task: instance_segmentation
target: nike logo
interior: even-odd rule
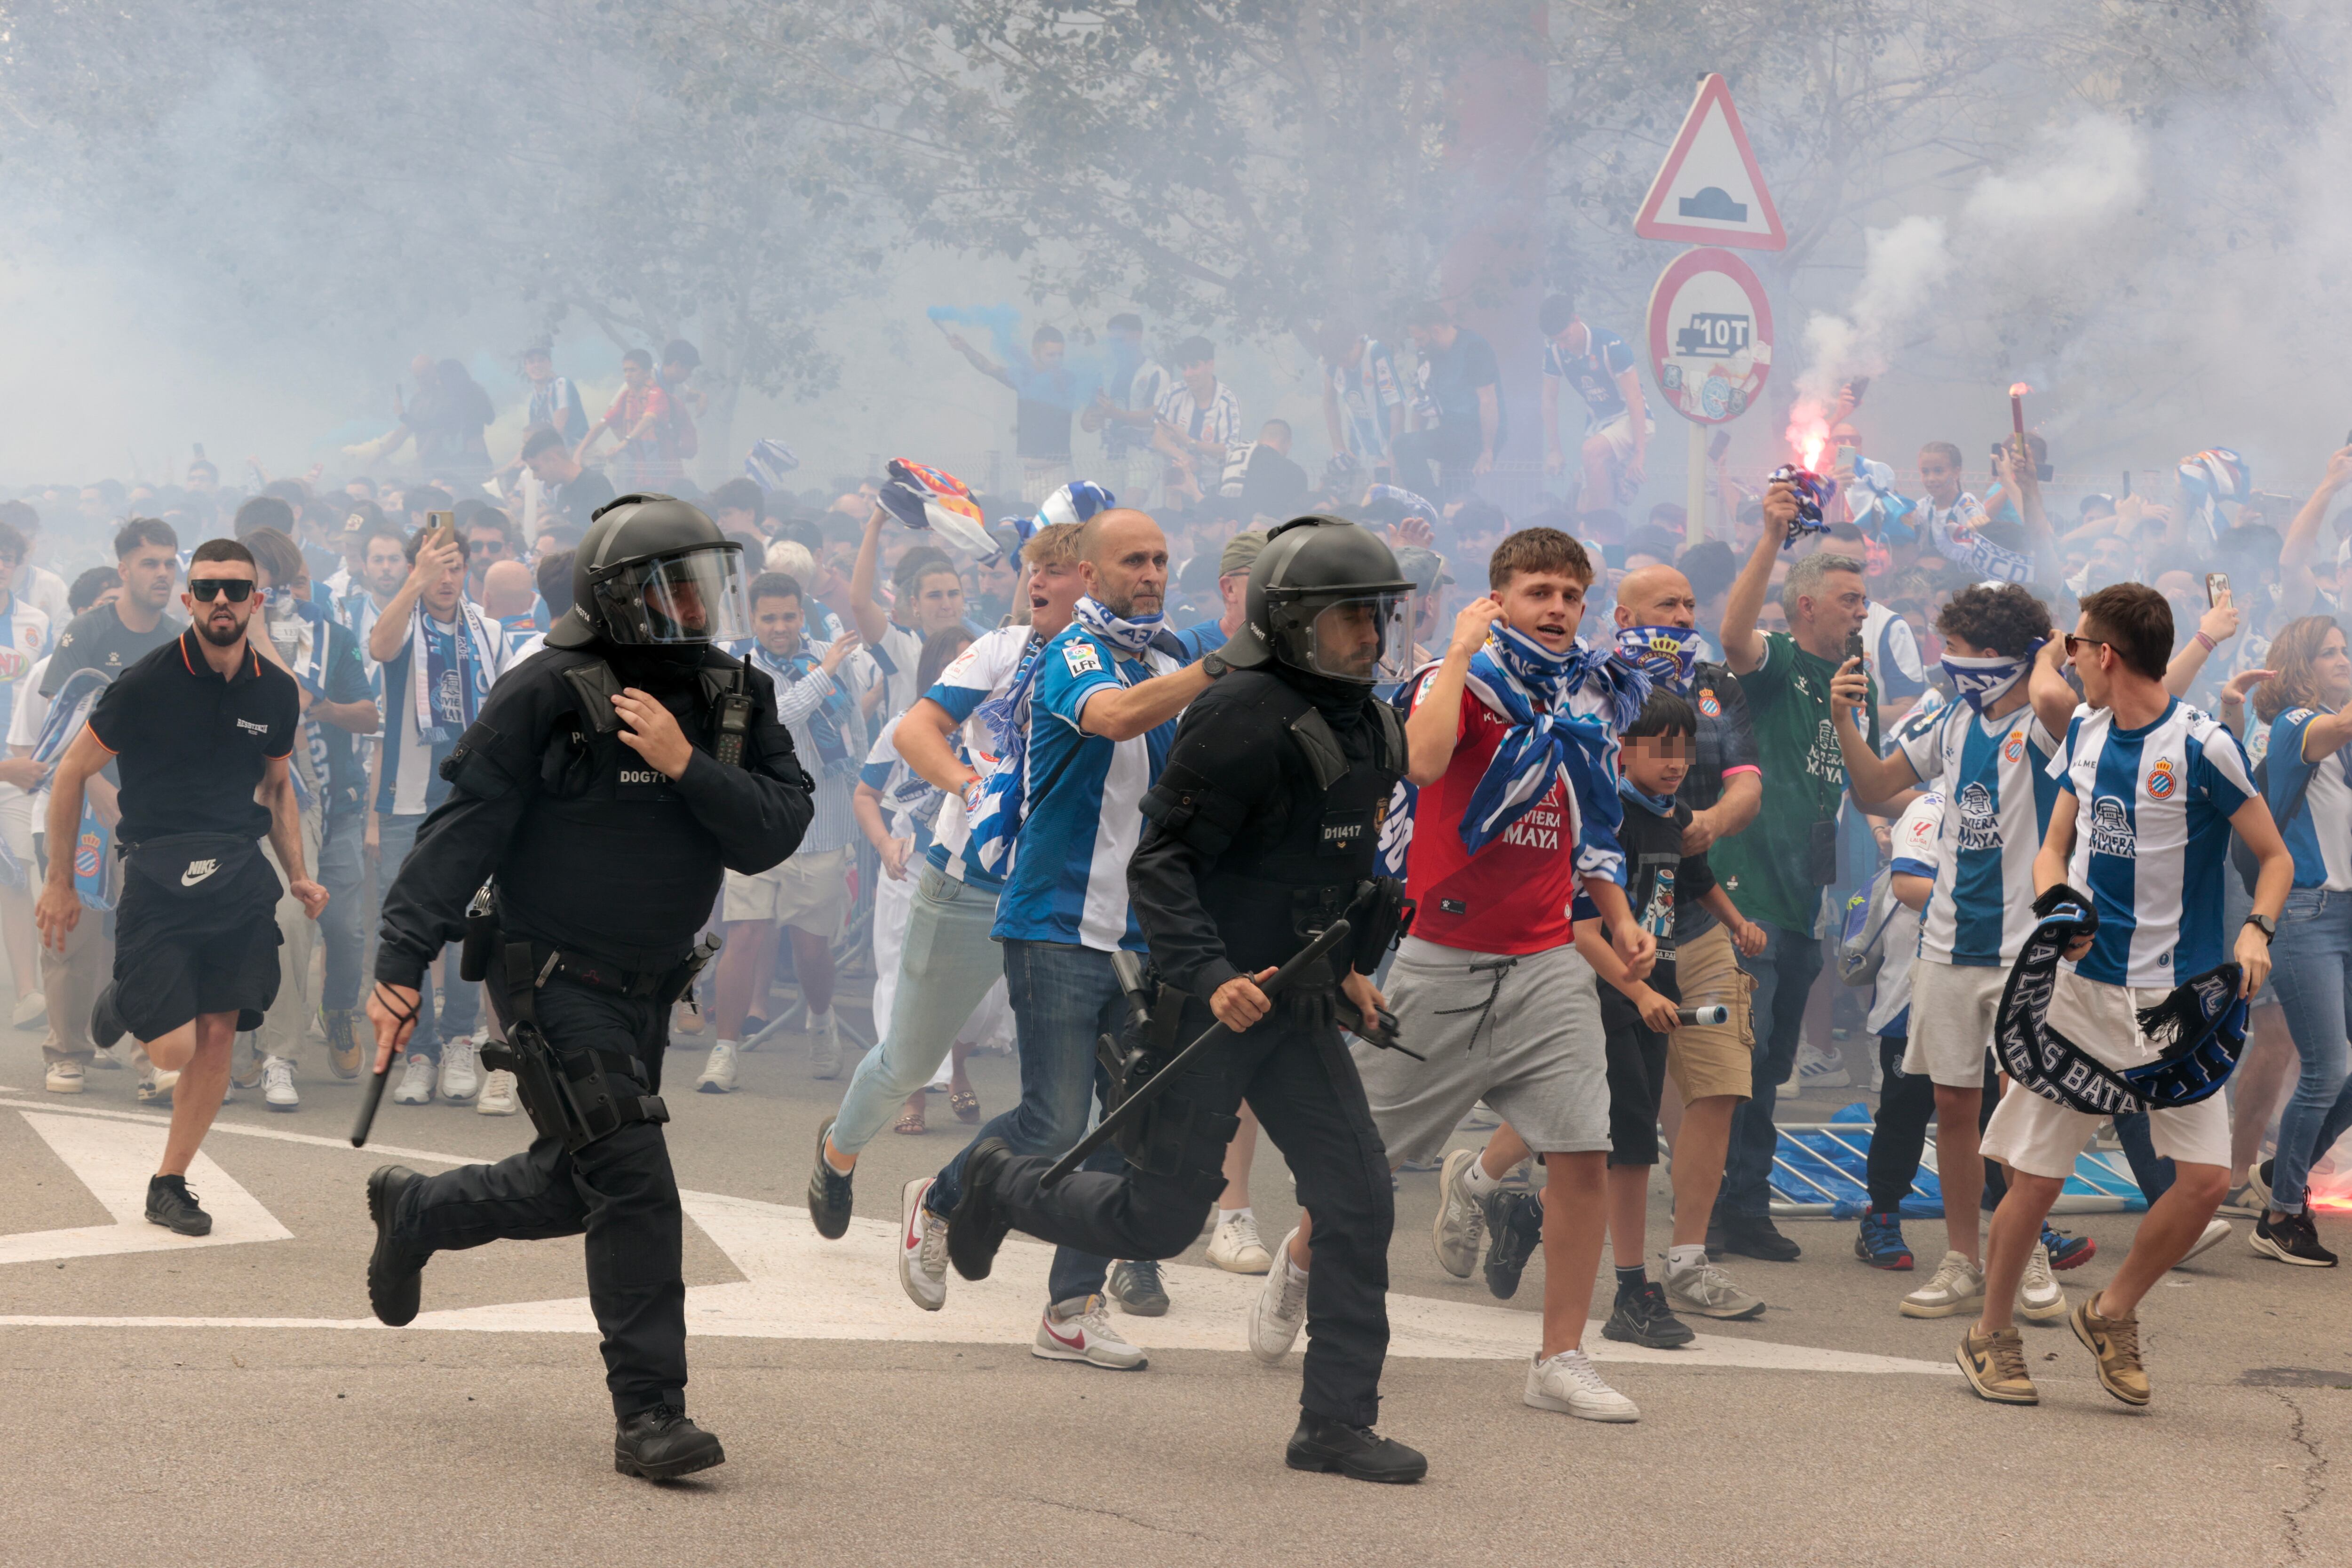
[[[902,1240],[902,1246],[905,1250],[917,1250],[920,1244],[920,1236],[924,1209],[929,1189],[929,1184],[918,1194],[908,1219],[908,1229]]]
[[[1056,1342],[1067,1348],[1083,1351],[1085,1347],[1085,1334],[1082,1329],[1076,1337],[1066,1337],[1058,1333],[1049,1317],[1043,1325],[1046,1333]]]
[[[218,859],[202,859],[190,862],[181,877],[181,886],[191,887],[207,879],[217,870],[219,864]]]

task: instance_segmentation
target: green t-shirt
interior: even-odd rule
[[[1846,776],[1832,721],[1829,686],[1839,664],[1805,652],[1788,633],[1768,635],[1764,661],[1756,670],[1738,677],[1753,724],[1763,782],[1763,802],[1758,816],[1743,832],[1712,847],[1709,857],[1718,879],[1743,915],[1754,921],[1803,934],[1812,931],[1822,892],[1809,876],[1814,823],[1835,820]],[[1865,733],[1874,751],[1879,743],[1874,679],[1865,711]]]

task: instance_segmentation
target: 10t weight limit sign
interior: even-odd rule
[[[1769,375],[1772,356],[1772,319],[1761,283],[1738,256],[1719,247],[1703,247],[1685,253],[1665,268],[1653,289],[1647,321],[1648,347],[1655,381],[1663,397],[1686,418],[1702,423],[1725,423],[1738,416],[1756,402]]]

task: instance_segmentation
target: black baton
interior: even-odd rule
[[[1097,1150],[1125,1129],[1169,1087],[1196,1056],[1235,1033],[1220,1022],[1202,1033],[1124,1100],[1041,1177],[1041,1189],[1050,1189],[1076,1168]],[[1342,917],[1318,934],[1265,981],[1256,983],[1261,993],[1272,1000],[1351,932],[1350,921]]]
[[[372,1124],[381,1102],[392,1063],[388,1059],[384,1068],[371,1074],[351,1136],[351,1142],[354,1148],[364,1148],[371,1132]],[[400,1053],[395,1051],[392,1054],[396,1058]]]

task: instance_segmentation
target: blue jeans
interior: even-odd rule
[[[898,985],[888,1030],[877,1048],[860,1058],[828,1137],[844,1154],[859,1153],[910,1095],[929,1081],[953,1045],[958,1031],[1004,970],[1004,960],[991,934],[999,897],[995,890],[967,886],[926,863],[911,904],[900,958]]]
[[[972,1141],[1003,1138],[1013,1153],[1057,1157],[1071,1149],[1087,1131],[1100,1074],[1094,1044],[1100,1034],[1118,1032],[1124,1014],[1124,999],[1108,953],[1078,945],[1008,940],[1002,943],[1009,1001],[1015,1017],[1023,1096],[1017,1105],[986,1122]],[[1104,1288],[1109,1259],[1060,1247],[1056,1251],[1049,1279],[1049,1299],[1057,1302],[1097,1293]],[[952,1211],[960,1196],[968,1145],[942,1169],[927,1199],[927,1206],[943,1216]],[[1125,1163],[1116,1146],[1105,1145],[1083,1168],[1117,1173]]]
[[[1775,1089],[1791,1077],[1809,993],[1822,966],[1822,944],[1816,937],[1766,924],[1767,942],[1762,952],[1742,962],[1756,982],[1752,1001],[1756,1057],[1752,1097],[1739,1104],[1733,1116],[1725,1174],[1714,1217],[1719,1222],[1769,1219],[1770,1196],[1769,1179],[1779,1135],[1774,1121]]]
[[[328,822],[320,851],[317,877],[331,897],[319,922],[324,952],[324,972],[320,1005],[326,1010],[351,1010],[357,1005],[369,911],[364,907],[364,815],[354,810]]]
[[[2281,1117],[2271,1184],[2273,1208],[2287,1215],[2298,1212],[2306,1205],[2309,1167],[2352,1127],[2352,1047],[2347,1047],[2347,1015],[2352,1015],[2352,893],[2298,889],[2290,894],[2279,922],[2272,979],[2302,1064],[2296,1089]]]
[[[477,987],[458,981],[447,986],[439,1013],[440,1027],[436,1026],[435,970],[427,967],[420,991],[417,1024],[406,1048],[410,1055],[422,1055],[438,1063],[443,1040],[472,1035],[479,1020],[479,993]],[[425,814],[408,816],[381,814],[379,820],[380,865],[379,888],[388,890],[414,846]],[[446,974],[457,976],[459,944],[450,943],[444,950]]]

